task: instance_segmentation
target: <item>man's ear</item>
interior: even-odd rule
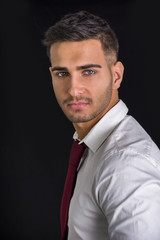
[[[113,82],[113,89],[117,89],[119,88],[123,78],[124,68],[123,64],[119,61],[117,62],[112,66]]]

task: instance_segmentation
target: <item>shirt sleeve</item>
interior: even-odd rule
[[[108,223],[108,233],[110,237],[110,240],[160,240],[160,171],[153,163],[152,159],[148,159],[142,155],[133,151],[123,152],[123,151],[109,157],[99,168],[96,181],[96,195],[97,201]]]

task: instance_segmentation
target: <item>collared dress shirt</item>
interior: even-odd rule
[[[69,227],[68,240],[160,240],[160,151],[150,137],[135,119],[127,114],[128,109],[121,99],[113,108],[109,110],[91,130],[86,137],[82,140],[88,147],[82,158],[79,166],[77,180],[73,196],[70,203],[68,226]],[[73,138],[78,138],[77,132]]]

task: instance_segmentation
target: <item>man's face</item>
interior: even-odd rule
[[[51,58],[51,67],[50,69],[52,77],[52,81],[55,95],[59,104],[63,111],[70,121],[74,123],[87,122],[105,113],[107,108],[110,103],[112,96],[112,83],[113,81],[111,68],[107,64],[101,44],[99,40],[90,39],[78,42],[68,42],[56,43],[51,46],[50,54]]]

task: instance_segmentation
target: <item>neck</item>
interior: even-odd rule
[[[75,129],[78,134],[79,139],[82,140],[96,124],[112,107],[118,103],[119,99],[117,98],[118,99],[114,99],[114,101],[111,101],[109,105],[108,105],[106,109],[93,119],[87,122],[79,123],[73,123],[73,125]]]
[[[75,129],[78,134],[78,138],[81,140],[85,137],[95,124],[92,124],[90,123],[92,120],[91,121],[83,123],[73,123],[73,125]]]

